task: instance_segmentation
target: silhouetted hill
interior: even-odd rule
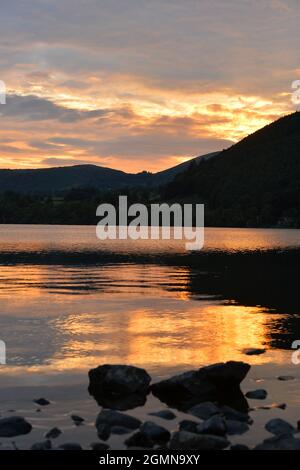
[[[61,192],[79,188],[94,188],[98,190],[108,190],[119,189],[123,187],[150,186],[157,186],[168,182],[181,172],[186,170],[190,164],[190,160],[189,161],[155,174],[144,172],[136,174],[132,174],[104,167],[93,165],[76,165],[76,166],[26,170],[0,170],[0,192],[9,191],[13,191],[19,193],[32,193],[39,192],[46,193]],[[216,153],[191,159],[197,161],[202,158],[208,158]]]
[[[167,185],[164,197],[169,200],[190,200],[206,203],[206,225],[267,226],[300,226],[300,113],[297,112],[284,117],[249,136],[218,155],[216,159],[203,160],[199,165],[190,167],[187,171],[177,175],[171,183]]]

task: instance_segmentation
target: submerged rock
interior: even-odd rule
[[[95,423],[97,430],[100,425],[106,425],[110,427],[115,426],[119,426],[127,428],[131,430],[134,430],[140,427],[141,423],[139,419],[129,415],[113,410],[102,410],[98,415]]]
[[[260,348],[246,348],[242,350],[243,353],[247,355],[258,355],[262,354],[266,352],[266,349]]]
[[[176,418],[176,416],[172,411],[168,409],[166,409],[156,412],[149,413],[149,415],[154,416],[167,420],[172,420]]]
[[[88,389],[90,394],[94,397],[99,405],[108,408],[123,410],[132,408],[144,405],[149,388],[151,377],[144,369],[132,366],[124,365],[103,365],[89,371],[89,379],[90,381]]]
[[[243,444],[235,444],[230,447],[230,450],[237,451],[245,451],[249,450],[248,446]]]
[[[200,423],[190,420],[184,420],[179,423],[179,430],[182,431],[186,431],[194,433],[197,433],[197,427],[199,424]]]
[[[221,416],[219,415],[215,415],[213,416],[202,423],[198,424],[196,430],[197,428],[197,433],[204,434],[210,434],[214,435],[223,436],[226,434],[227,428],[225,419]]]
[[[77,443],[69,442],[70,443],[65,443],[59,446],[58,449],[74,451],[82,450],[82,449],[81,445]]]
[[[71,418],[75,424],[76,426],[77,424],[77,426],[82,424],[85,421],[84,418],[81,417],[77,415],[72,414],[74,415],[71,415]]]
[[[247,423],[242,421],[232,420],[226,420],[226,430],[228,435],[239,435],[243,434],[249,430],[249,427]]]
[[[0,420],[0,437],[12,437],[20,435],[28,434],[31,430],[32,429],[32,425],[23,418],[18,416],[10,416],[12,417],[8,417],[2,418]]]
[[[126,441],[125,439],[125,445],[128,447],[133,448],[153,448],[154,444],[152,440],[145,434],[139,431],[138,431],[127,439]]]
[[[45,437],[48,439],[53,439],[57,438],[61,433],[62,435],[62,431],[59,428],[55,427],[51,429],[45,434]]]
[[[263,389],[258,389],[256,390],[248,391],[245,395],[247,398],[252,399],[259,399],[261,400],[266,398],[267,396],[267,391]]]
[[[291,424],[284,420],[280,418],[274,418],[267,422],[265,426],[265,429],[271,433],[277,435],[286,435],[291,434],[296,431],[295,430],[293,426]]]
[[[225,405],[220,408],[220,409],[223,415],[229,420],[234,420],[244,422],[251,423],[253,422],[250,416],[246,413],[241,412],[229,406]]]
[[[272,437],[265,440],[260,444],[255,447],[254,450],[300,450],[300,439],[298,439],[291,435],[278,435]]]
[[[206,420],[212,416],[220,413],[220,410],[214,403],[210,402],[203,402],[192,407],[188,412],[193,415],[201,419]]]
[[[230,361],[225,363],[220,363],[198,369],[200,370],[189,371],[154,384],[151,387],[152,393],[162,401],[166,403],[170,406],[186,409],[194,404],[204,401],[211,400],[215,400],[227,403],[227,399],[241,401],[242,406],[246,406],[244,402],[244,397],[240,390],[239,386],[241,382],[245,377],[250,369],[250,365],[243,362]]]
[[[33,402],[41,406],[46,406],[50,404],[50,401],[46,400],[48,399],[43,398],[39,398],[32,401],[35,401]]]
[[[104,443],[99,442],[95,442],[90,444],[90,448],[95,451],[104,451],[109,449],[110,447],[110,446]]]
[[[278,380],[282,381],[286,381],[293,380],[296,378],[293,376],[285,375],[287,376],[282,375],[284,376],[280,376],[279,375]]]
[[[192,433],[185,431],[174,432],[169,445],[169,449],[176,450],[220,450],[225,448],[229,446],[229,441],[223,437],[206,434],[198,434]]]
[[[140,428],[140,432],[145,435],[154,443],[157,444],[162,444],[168,442],[171,436],[169,431],[163,427],[158,425],[155,423],[150,421],[146,421]]]
[[[44,441],[38,442],[36,443],[31,446],[30,450],[34,450],[38,451],[43,450],[50,450],[52,447],[51,441],[49,439]]]

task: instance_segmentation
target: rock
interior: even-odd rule
[[[132,430],[125,427],[119,426],[112,426],[111,429],[111,434],[122,435],[130,433]]]
[[[295,377],[287,375],[285,376],[280,376],[279,375],[278,380],[283,381],[287,381],[296,379],[295,378]]]
[[[199,404],[192,407],[188,412],[188,413],[205,420],[216,414],[220,413],[220,410],[214,403],[210,402],[204,402]]]
[[[97,430],[100,425],[104,424],[109,426],[110,428],[113,426],[119,426],[127,428],[131,430],[134,430],[140,427],[141,423],[139,419],[129,415],[113,410],[102,410],[98,415],[95,423]]]
[[[125,439],[125,444],[127,447],[134,448],[132,447],[141,448],[153,448],[153,441],[149,439],[149,437],[143,433],[139,431],[138,431],[127,439],[126,441]]]
[[[133,408],[137,406],[141,406],[145,403],[151,379],[149,375],[144,369],[132,366],[124,365],[103,365],[89,371],[89,392],[96,400],[100,406],[108,407],[116,409],[126,409]]]
[[[198,424],[196,430],[197,428],[197,433],[203,434],[207,434],[223,436],[226,434],[226,423],[224,418],[219,415],[215,415],[210,418],[202,423]]]
[[[163,427],[158,425],[155,423],[150,421],[146,421],[140,428],[140,432],[145,435],[154,443],[157,444],[162,444],[168,442],[171,436],[169,431]]]
[[[50,450],[52,447],[51,441],[49,439],[44,441],[38,442],[36,443],[31,446],[30,450],[38,450],[36,451],[45,450]]]
[[[226,426],[227,434],[230,435],[240,435],[248,431],[249,429],[249,427],[247,423],[245,422],[234,420],[226,420]]]
[[[179,423],[179,430],[182,431],[186,431],[194,433],[197,433],[197,427],[199,423],[196,422],[191,420],[184,420]]]
[[[287,435],[291,434],[296,431],[295,430],[293,426],[289,423],[287,421],[283,420],[280,418],[274,418],[267,422],[265,426],[265,429],[271,433],[277,435]]]
[[[259,355],[265,353],[266,351],[265,349],[257,348],[246,348],[242,350],[243,353],[247,355]]]
[[[236,420],[238,421],[252,423],[252,420],[248,414],[239,411],[226,405],[225,405],[220,408],[220,409],[222,413],[226,418],[227,419],[232,420]]]
[[[249,450],[248,446],[243,444],[235,444],[230,447],[230,450],[237,451],[245,451]]]
[[[252,399],[257,399],[261,400],[266,398],[267,396],[267,391],[263,389],[258,389],[256,390],[248,391],[245,395],[247,398]]]
[[[41,398],[33,400],[34,402],[35,403],[41,406],[46,406],[50,404],[50,400],[49,402],[48,400],[44,398]]]
[[[71,443],[65,443],[59,446],[58,449],[60,449],[69,451],[75,451],[82,450],[81,444],[75,443],[69,442]]]
[[[32,425],[23,418],[18,416],[10,416],[12,417],[8,417],[2,418],[0,420],[0,437],[12,437],[20,435],[28,434],[31,430],[32,429]]]
[[[61,433],[62,435],[62,431],[59,428],[55,427],[51,429],[45,434],[45,437],[48,439],[53,439],[57,438]]]
[[[90,448],[95,451],[104,451],[109,449],[110,447],[110,446],[104,443],[99,442],[95,442],[90,444]]]
[[[237,393],[241,394],[239,385],[250,369],[250,365],[242,362],[229,361],[225,363],[220,363],[198,369],[199,370],[189,371],[154,384],[151,387],[152,393],[162,401],[172,407],[189,409],[192,405],[202,401],[213,400],[225,400],[227,394],[231,397]]]
[[[254,450],[300,450],[300,439],[296,439],[294,436],[290,435],[279,435],[271,437],[265,440],[260,444],[255,447]]]
[[[149,415],[158,417],[162,419],[168,420],[172,420],[176,418],[176,416],[172,411],[168,409],[166,409],[156,412],[149,413]]]
[[[100,439],[104,441],[108,440],[110,436],[111,432],[111,426],[106,423],[99,423],[97,426],[97,434],[99,438]]]
[[[81,417],[77,415],[72,414],[71,417],[71,418],[75,424],[76,426],[77,424],[77,426],[82,424],[85,420]]]
[[[198,434],[192,433],[185,431],[174,432],[169,445],[170,450],[220,450],[225,448],[229,446],[229,441],[223,437],[210,435],[206,434]]]

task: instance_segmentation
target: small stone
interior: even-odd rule
[[[104,451],[109,449],[110,447],[110,446],[104,443],[99,442],[95,442],[90,444],[90,448],[95,451]]]
[[[289,423],[287,421],[283,420],[280,418],[274,418],[276,419],[272,419],[266,423],[265,428],[268,431],[273,434],[278,435],[286,435],[291,434],[296,431],[295,430],[293,426]]]
[[[293,376],[285,375],[287,376],[282,375],[284,376],[280,376],[279,375],[278,380],[282,381],[286,381],[293,380],[296,378]]]
[[[176,416],[171,410],[167,409],[163,410],[156,412],[149,413],[149,415],[154,416],[167,420],[172,420],[176,418]]]
[[[71,415],[71,418],[75,424],[76,426],[77,424],[77,426],[82,424],[85,420],[81,417],[77,415]]]
[[[258,355],[262,354],[266,352],[266,349],[258,348],[246,348],[242,350],[243,353],[247,355]]]
[[[138,431],[127,439],[126,441],[125,439],[125,445],[130,448],[134,447],[141,448],[153,448],[153,441],[145,434]]]
[[[249,429],[249,427],[247,423],[245,422],[234,420],[226,420],[226,425],[227,433],[230,435],[236,435],[236,434],[240,435],[248,431]]]
[[[198,424],[197,429],[197,433],[204,434],[209,434],[223,436],[226,434],[226,423],[224,418],[219,415],[215,415],[210,418],[202,423]]]
[[[229,446],[229,441],[223,437],[219,436],[215,436],[206,434],[198,434],[192,433],[185,431],[174,432],[169,445],[169,448],[173,450],[199,450],[197,451],[206,450],[220,450],[225,448]]]
[[[237,451],[245,451],[249,450],[248,446],[243,444],[235,444],[230,447],[230,450]]]
[[[12,437],[20,435],[28,434],[31,430],[32,429],[32,425],[23,418],[18,416],[10,416],[12,417],[1,418],[0,421],[0,437]]]
[[[43,450],[50,450],[52,447],[51,441],[49,439],[44,441],[38,442],[36,443],[31,446],[30,450],[34,450],[38,451]]]
[[[170,437],[171,436],[169,431],[163,427],[158,425],[155,423],[150,421],[146,421],[140,428],[140,432],[145,435],[150,439],[153,443],[162,444],[169,441]]]
[[[51,429],[45,434],[45,437],[48,439],[53,439],[57,438],[61,433],[62,435],[62,431],[59,428],[55,427]]]
[[[50,401],[46,400],[48,399],[43,398],[39,398],[32,401],[35,401],[33,402],[41,406],[46,406],[50,404]]]
[[[187,431],[193,433],[197,433],[197,426],[200,424],[196,422],[191,420],[184,420],[179,423],[179,430],[182,431]]]
[[[67,450],[73,451],[82,450],[82,448],[80,444],[76,443],[64,443],[58,447],[58,449]]]
[[[203,402],[192,407],[188,412],[188,413],[205,420],[216,414],[220,413],[220,410],[214,403],[210,402]]]
[[[258,389],[256,390],[248,391],[245,395],[247,398],[252,399],[257,399],[261,400],[266,398],[267,396],[267,391],[263,389]]]

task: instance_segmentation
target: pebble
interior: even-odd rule
[[[219,436],[215,436],[206,434],[198,434],[192,433],[185,431],[174,432],[169,445],[169,448],[173,450],[195,450],[199,451],[204,450],[220,450],[225,448],[229,446],[229,441],[223,437]]]
[[[220,409],[212,402],[203,402],[192,407],[188,412],[189,413],[201,419],[205,420],[216,414],[220,413]]]
[[[249,430],[249,427],[247,423],[245,422],[234,420],[226,420],[226,424],[227,432],[228,435],[239,435],[243,434]]]
[[[71,443],[71,442],[69,443],[65,443],[59,446],[58,449],[75,451],[80,450],[82,450],[82,448],[80,444],[76,443]]]
[[[219,415],[215,415],[210,418],[202,423],[198,424],[196,428],[197,433],[204,434],[209,434],[223,436],[227,433],[226,432],[227,428],[225,419],[221,416]]]
[[[265,429],[271,433],[277,435],[284,435],[291,434],[296,431],[295,430],[293,426],[291,424],[284,420],[280,418],[274,418],[267,422],[265,426]]]
[[[35,401],[33,402],[41,406],[46,406],[50,404],[50,401],[46,400],[48,399],[43,398],[39,398],[32,401]]]
[[[36,443],[31,446],[30,450],[34,450],[38,451],[43,450],[50,450],[52,447],[51,441],[48,438],[47,440],[39,442]]]
[[[258,389],[256,390],[248,391],[245,395],[247,398],[252,399],[257,399],[262,400],[266,398],[267,396],[267,391],[263,389]]]
[[[266,352],[266,350],[262,348],[246,348],[242,350],[243,353],[247,355],[258,355],[262,354]]]
[[[149,415],[154,416],[167,420],[172,420],[176,418],[176,416],[171,410],[167,409],[163,410],[156,412],[149,413]]]
[[[59,428],[55,427],[51,429],[45,434],[45,437],[49,439],[53,439],[57,438],[61,433],[62,435],[62,432]]]
[[[171,436],[169,431],[163,427],[155,423],[150,421],[146,421],[140,428],[140,432],[149,438],[153,443],[160,444],[164,443],[169,441],[170,437]]]

